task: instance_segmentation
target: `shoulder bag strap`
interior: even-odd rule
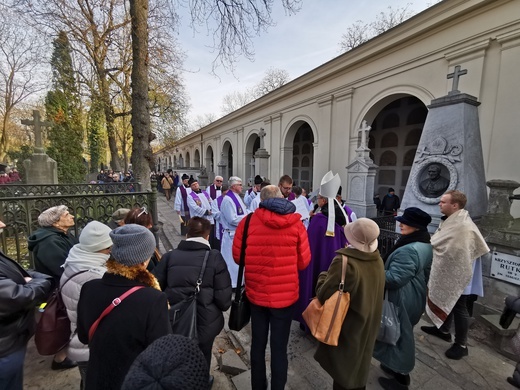
[[[77,272],[72,275],[65,281],[61,287],[58,287],[58,289],[61,293],[61,289],[73,278],[78,275],[90,271],[88,270],[85,270]]]
[[[341,281],[338,288],[339,291],[343,291],[344,287],[344,283],[345,279],[346,271],[348,260],[347,256],[343,255],[342,256],[342,268]]]
[[[210,251],[208,249],[205,253],[205,255],[199,276],[197,280],[195,290],[195,294],[197,294],[200,290],[200,286],[202,283],[203,276],[206,268],[207,262],[209,255]]]
[[[126,298],[133,293],[138,290],[144,288],[144,286],[135,286],[127,291],[119,297],[114,299],[106,308],[101,314],[97,320],[93,323],[89,330],[89,342],[92,341],[93,336],[101,320],[107,315],[116,307]]]
[[[245,254],[247,242],[248,229],[253,213],[249,213],[246,218],[244,229],[243,233],[242,242],[240,257],[240,261],[237,280],[237,286],[235,294],[235,301],[239,303],[241,296],[241,288],[242,284],[243,274],[245,263]]]

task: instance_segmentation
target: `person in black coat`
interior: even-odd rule
[[[128,224],[113,230],[110,234],[113,244],[111,251],[111,257],[107,262],[107,271],[101,279],[92,280],[84,284],[80,294],[77,311],[78,315],[77,327],[78,337],[81,342],[89,345],[90,353],[85,388],[99,390],[120,389],[130,367],[136,357],[158,338],[171,333],[171,328],[168,315],[167,297],[160,289],[158,282],[146,268],[155,248],[155,238],[147,228],[134,224]],[[100,321],[93,335],[89,338],[89,331],[104,310],[117,298],[136,286],[142,287],[127,297]]]
[[[28,341],[34,333],[36,324],[34,319],[35,307],[44,301],[53,286],[52,277],[36,272],[24,270],[18,263],[6,256],[0,250],[0,376],[0,389],[23,390],[23,365]],[[0,233],[5,226],[0,220]]]
[[[161,287],[167,295],[170,306],[180,302],[193,293],[203,262],[206,252],[210,251],[197,302],[197,329],[199,346],[205,357],[210,368],[212,346],[215,338],[223,328],[224,322],[223,312],[230,308],[232,291],[231,280],[225,261],[219,251],[211,248],[208,241],[211,228],[210,222],[206,219],[199,217],[194,217],[189,220],[187,228],[187,240],[182,240],[177,249],[164,255],[153,271]]]

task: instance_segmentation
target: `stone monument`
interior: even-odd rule
[[[346,167],[347,171],[347,191],[346,202],[351,209],[355,212],[358,217],[362,217],[373,218],[377,216],[377,210],[373,200],[376,172],[378,167],[369,156],[370,149],[368,147],[368,134],[371,128],[366,121],[363,121],[358,132],[361,138],[360,145],[356,150],[356,158]]]
[[[402,210],[409,207],[418,207],[429,213],[433,219],[431,229],[435,229],[438,225],[441,216],[438,205],[442,194],[447,190],[456,189],[465,193],[468,198],[467,209],[473,218],[477,218],[485,214],[487,209],[487,193],[478,114],[477,108],[480,104],[475,97],[458,91],[459,77],[468,73],[457,64],[453,73],[447,75],[447,79],[453,79],[452,90],[445,96],[432,100],[422,133],[401,206]]]
[[[45,153],[42,140],[42,126],[49,126],[53,123],[46,121],[40,121],[40,114],[38,110],[33,110],[33,119],[24,119],[20,122],[25,125],[34,126],[35,142],[34,152],[31,157],[23,161],[23,164],[25,168],[25,181],[29,184],[58,184],[57,167],[57,163]]]
[[[259,175],[264,178],[268,177],[269,172],[268,171],[268,161],[270,156],[265,147],[265,143],[264,139],[267,134],[264,128],[260,128],[258,135],[260,138],[260,147],[256,152],[254,156],[255,162],[255,174],[253,176]]]

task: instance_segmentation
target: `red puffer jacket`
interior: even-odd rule
[[[282,308],[290,306],[298,300],[299,294],[299,284],[298,271],[306,268],[310,262],[311,257],[306,230],[300,219],[300,215],[294,213],[295,207],[291,202],[281,198],[273,198],[262,202],[261,207],[256,210],[251,218],[248,234],[245,262],[246,295],[254,305],[272,308]],[[233,255],[235,262],[239,264],[245,220],[244,218],[237,227],[233,243]]]

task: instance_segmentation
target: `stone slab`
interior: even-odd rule
[[[243,372],[248,370],[248,368],[237,353],[233,350],[228,350],[223,354],[219,356],[219,361],[220,371],[230,375],[237,375]]]
[[[231,379],[234,386],[235,386],[236,390],[247,390],[251,389],[251,371],[249,370],[235,376]]]

